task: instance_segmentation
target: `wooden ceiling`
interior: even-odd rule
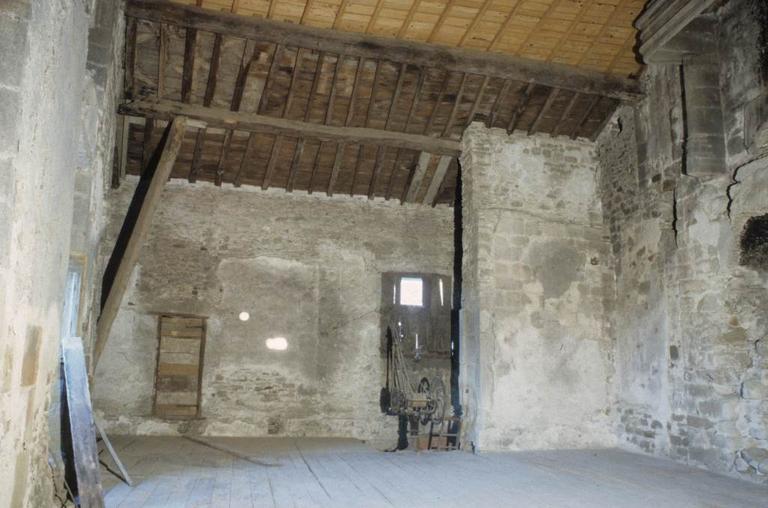
[[[380,38],[223,13],[156,0],[128,0],[126,11],[127,18],[125,103],[120,108],[126,119],[118,174],[142,174],[159,142],[166,122],[178,114],[191,119],[172,177],[232,184],[349,194],[431,204],[453,202],[460,134],[472,120],[505,129],[594,138],[620,101],[639,98],[637,82],[587,70],[504,55]],[[283,12],[283,2],[274,2],[273,12]],[[346,2],[345,12],[353,12],[357,3]],[[309,13],[326,4],[312,2]],[[242,0],[236,10],[248,4]]]
[[[181,3],[248,16],[256,16],[310,26],[417,41],[447,46],[504,53],[536,60],[566,64],[624,76],[637,75],[641,68],[633,50],[636,34],[633,23],[642,10],[646,0],[172,0]]]

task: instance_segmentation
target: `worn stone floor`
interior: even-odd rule
[[[107,507],[259,507],[263,506],[330,507],[543,507],[676,507],[768,507],[768,487],[743,482],[663,460],[616,450],[574,450],[473,454],[458,452],[381,452],[355,440],[332,439],[127,437],[113,437],[113,442],[134,480],[135,486],[131,489],[103,472]]]

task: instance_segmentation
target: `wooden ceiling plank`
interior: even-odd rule
[[[376,2],[373,13],[372,13],[368,23],[365,30],[366,33],[370,33],[376,22],[380,13],[383,4],[383,0],[376,0]]]
[[[192,85],[194,80],[195,56],[195,52],[197,37],[197,30],[193,28],[188,28],[185,37],[185,43],[181,90],[181,96],[182,102],[187,103],[189,102],[192,89]]]
[[[373,110],[375,106],[375,98],[379,87],[380,75],[380,70],[382,66],[383,62],[379,60],[375,60],[376,66],[368,104],[364,124],[367,127],[369,127],[372,116]]]
[[[547,97],[544,103],[538,113],[534,121],[528,130],[528,134],[530,135],[537,131],[541,123],[541,122],[559,94],[559,89],[553,87],[549,92]]]
[[[266,190],[269,188],[278,158],[282,137],[281,135],[276,135],[274,139],[268,162],[261,186],[262,190]]]
[[[328,185],[327,192],[327,196],[333,196],[333,190],[338,177],[342,161],[343,161],[343,155],[345,147],[345,143],[338,143],[337,146],[332,170]]]
[[[446,0],[446,4],[438,19],[435,23],[427,39],[427,42],[433,42],[435,37],[442,27],[447,17],[450,10],[453,6],[454,0]]]
[[[614,21],[618,15],[621,15],[625,13],[625,4],[634,1],[632,0],[620,0],[606,21],[601,27],[597,35],[589,41],[588,47],[580,56],[576,64],[577,66],[582,65],[586,56],[593,54],[593,50],[595,46],[603,37],[609,27],[615,26]]]
[[[419,158],[412,176],[411,180],[408,185],[405,199],[401,199],[401,202],[414,202],[419,191],[425,174],[429,166],[433,154],[423,151],[419,154]]]
[[[448,120],[443,131],[442,136],[445,137],[450,137],[454,122],[458,111],[461,105],[462,100],[467,79],[468,79],[468,74],[464,73],[461,80],[459,89],[455,97],[453,106]]]
[[[305,24],[307,19],[307,15],[311,8],[312,0],[307,0],[302,11],[302,14],[299,21],[299,24]],[[276,0],[269,0],[270,4],[269,9],[270,9],[270,13],[268,17],[272,18],[272,12],[273,6],[276,2]]]
[[[336,13],[332,26],[333,29],[338,29],[342,18],[350,0],[342,0],[342,1]]]
[[[208,78],[203,103],[205,107],[210,106],[215,92],[217,80],[217,75],[220,62],[220,55],[222,39],[221,35],[217,33],[214,36],[212,51],[210,61]]]
[[[478,91],[476,95],[475,100],[469,113],[465,127],[469,126],[472,123],[481,103],[487,86],[490,79],[490,76],[485,76]]]
[[[520,118],[524,112],[527,107],[530,96],[532,92],[535,87],[535,84],[531,82],[527,86],[525,90],[519,100],[514,111],[506,130],[509,133],[513,132],[517,126]]]
[[[567,120],[572,110],[580,95],[579,93],[574,93],[560,117],[552,133],[552,136],[558,136],[562,130],[562,127]]]
[[[476,28],[478,24],[485,14],[490,6],[494,0],[484,0],[483,4],[474,17],[472,21],[465,31],[460,40],[458,44],[459,47],[463,47],[465,45],[467,38],[470,34],[476,33]]]
[[[200,167],[205,136],[207,129],[206,127],[202,127],[197,130],[193,152],[193,156],[189,174],[188,175],[188,181],[191,183],[195,183],[198,175],[200,171]]]
[[[594,95],[591,99],[588,107],[578,121],[568,136],[572,139],[575,139],[584,124],[586,123],[594,109],[600,101],[601,97]]]
[[[509,27],[511,23],[516,17],[519,8],[522,7],[525,2],[519,0],[513,7],[507,15],[498,30],[495,34],[488,48],[487,47],[488,51],[494,51],[496,48],[503,34],[509,32]]]
[[[126,21],[126,37],[125,64],[124,85],[126,98],[130,99],[135,96],[135,76],[136,56],[137,18],[128,18]]]
[[[242,180],[242,175],[245,174],[248,164],[253,159],[253,152],[256,146],[256,137],[255,133],[250,133],[239,167],[233,179],[233,185],[240,188]]]
[[[436,199],[446,175],[448,167],[454,157],[448,156],[442,156],[439,161],[423,201],[423,204],[432,205]]]
[[[511,85],[511,80],[504,80],[502,87],[497,96],[491,109],[491,111],[487,125],[489,128],[493,128],[496,122],[498,115],[498,111],[506,96]]]
[[[176,4],[161,0],[128,0],[126,10],[127,16],[186,27],[276,43],[316,49],[334,53],[344,53],[348,56],[403,62],[422,67],[435,67],[454,72],[465,72],[520,81],[532,81],[542,85],[590,94],[603,95],[622,100],[635,101],[642,97],[638,81],[555,63],[539,61],[492,52],[483,52],[457,48],[451,48],[415,42],[299,25],[251,16],[247,17],[201,9],[193,6]],[[505,27],[514,14],[514,9],[505,22]]]
[[[411,5],[408,10],[406,17],[403,22],[397,34],[397,38],[403,38],[409,27],[412,21],[415,14],[418,10],[421,4],[421,0],[415,0]]]

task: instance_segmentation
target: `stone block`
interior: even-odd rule
[[[757,400],[763,400],[768,398],[768,385],[759,378],[753,378],[745,381],[742,385],[742,397],[746,399]]]
[[[0,155],[2,152],[15,153],[18,149],[18,137],[17,137],[20,112],[20,102],[21,98],[19,93],[13,90],[0,86]]]

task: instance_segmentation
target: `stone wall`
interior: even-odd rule
[[[81,112],[92,5],[81,0],[61,0],[45,2],[11,0],[0,3],[0,460],[0,506],[48,506],[52,498],[47,409],[57,380],[63,291],[70,251],[76,167],[88,173],[95,171],[91,164],[82,165],[78,155],[84,137],[96,134],[87,131]]]
[[[650,65],[643,79],[647,98],[635,108],[623,107],[597,142],[601,164],[600,183],[606,226],[610,232],[616,274],[615,303],[609,315],[616,344],[616,371],[620,442],[629,447],[671,457],[690,464],[765,482],[768,477],[768,323],[768,272],[740,264],[740,238],[748,217],[768,213],[768,160],[758,158],[755,143],[759,126],[765,121],[766,86],[761,79],[759,17],[755,13],[756,1],[733,0],[718,12],[720,95],[707,92],[695,97],[683,95],[680,69],[676,66]],[[722,129],[725,146],[724,167],[713,167],[710,160],[699,167],[696,158],[686,157],[688,146],[687,111],[719,100],[722,105]]]
[[[381,415],[377,401],[383,380],[384,360],[380,352],[381,273],[388,271],[439,273],[451,277],[453,254],[451,208],[407,205],[338,196],[333,198],[248,189],[217,188],[209,184],[168,183],[110,338],[96,372],[94,406],[115,433],[182,433],[251,436],[271,434],[294,436],[340,436],[379,440],[391,447],[396,440],[396,418]],[[184,422],[165,421],[152,417],[157,335],[158,312],[178,312],[208,317],[202,387],[202,419]],[[109,233],[104,249],[109,253],[137,181],[131,177],[111,196]],[[267,350],[264,340],[276,336],[288,338],[287,351]],[[446,370],[449,361],[420,363],[420,371]],[[241,310],[251,314],[245,323],[237,318]]]
[[[474,123],[463,135],[462,157],[464,245],[463,330],[461,354],[461,381],[467,438],[479,450],[607,446],[614,443],[611,409],[612,345],[603,320],[606,290],[612,280],[608,244],[603,234],[601,206],[596,191],[596,162],[593,143],[538,135],[508,134]]]

